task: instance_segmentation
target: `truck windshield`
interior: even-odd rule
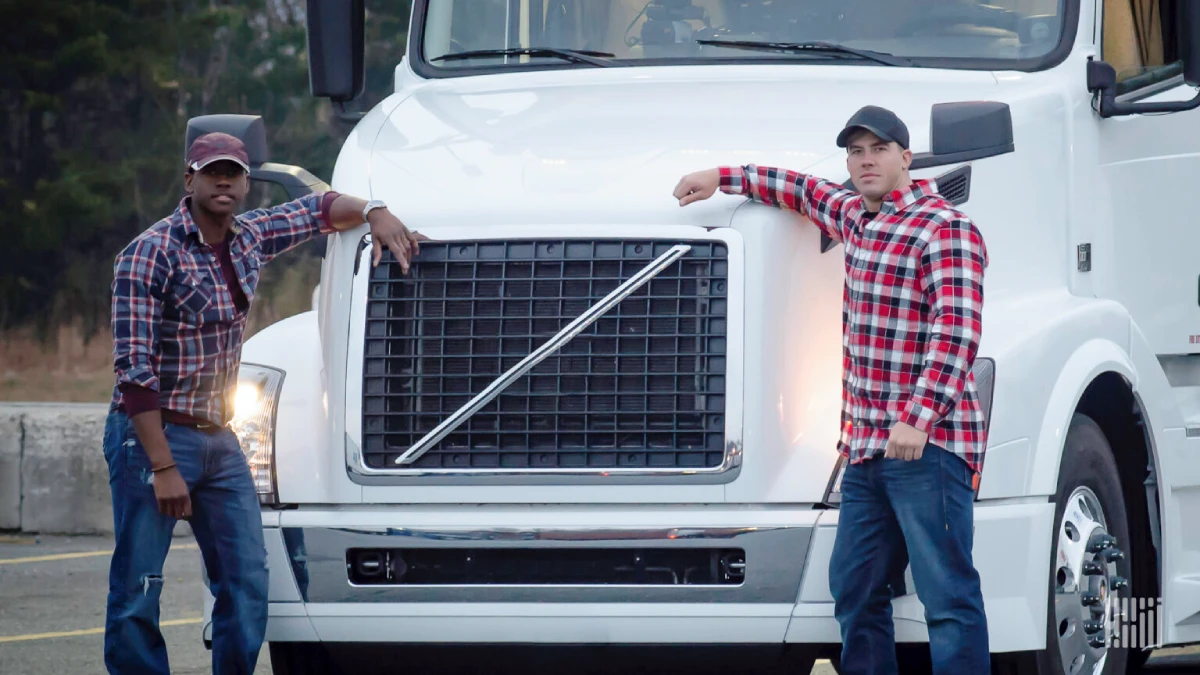
[[[510,69],[587,68],[602,65],[621,66],[775,61],[841,64],[855,63],[1001,69],[1034,67],[1054,52],[1066,37],[1067,0],[419,0],[416,19],[420,29],[413,55],[420,70],[441,76]],[[835,48],[788,48],[816,44]]]

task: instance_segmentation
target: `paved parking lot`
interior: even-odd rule
[[[103,661],[103,633],[109,554],[112,548],[112,539],[97,537],[32,537],[17,535],[0,537],[0,673],[7,675],[28,675],[105,672]],[[172,673],[189,674],[211,673],[210,655],[200,640],[202,613],[202,588],[199,552],[191,538],[176,538],[165,566],[161,612],[162,630],[167,646]],[[271,673],[266,648],[255,675]]]
[[[67,673],[104,673],[102,645],[109,553],[112,547],[111,539],[100,537],[36,537],[20,535],[0,535],[0,673],[7,675],[61,675]],[[210,655],[200,641],[202,614],[201,606],[200,556],[193,539],[176,538],[164,570],[165,581],[161,609],[162,629],[167,645],[172,673],[199,674],[210,673]],[[1166,651],[1152,659],[1154,675],[1177,675],[1200,672],[1200,648]],[[265,647],[254,675],[272,673]],[[811,675],[837,675],[827,663],[818,664]],[[434,671],[422,666],[420,673],[432,675]]]

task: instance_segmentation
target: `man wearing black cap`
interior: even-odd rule
[[[847,152],[847,166],[857,192],[820,178],[768,166],[722,167],[684,176],[673,192],[681,206],[712,197],[717,190],[803,213],[835,242],[843,243],[845,260],[842,421],[838,449],[850,461],[842,480],[837,536],[830,563],[830,584],[843,641],[841,675],[884,675],[898,671],[891,611],[892,584],[910,563],[916,592],[925,609],[934,675],[989,673],[989,644],[979,577],[972,560],[974,490],[982,466],[986,439],[983,415],[971,371],[980,341],[986,247],[976,224],[939,195],[933,180],[913,180],[908,173],[912,157],[908,129],[894,113],[874,105],[856,111],[836,139]]]
[[[266,630],[268,574],[258,499],[247,461],[230,423],[244,328],[263,264],[318,235],[370,223],[377,265],[385,245],[393,252],[405,273],[424,236],[410,231],[382,204],[332,192],[307,196],[278,206],[234,215],[250,189],[248,153],[239,138],[215,132],[197,138],[187,151],[185,177],[186,195],[173,213],[137,236],[116,258],[112,288],[112,318],[115,383],[103,444],[110,472],[116,543],[111,561],[104,652],[109,673],[169,674],[165,645],[158,626],[162,573],[176,519],[189,519],[206,566],[216,602],[213,611],[213,673],[253,673]]]

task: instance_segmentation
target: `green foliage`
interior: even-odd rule
[[[303,0],[0,0],[0,25],[16,27],[0,37],[0,193],[0,329],[33,322],[42,336],[61,324],[82,320],[86,332],[106,329],[112,258],[129,240],[174,209],[183,195],[183,135],[189,117],[216,112],[262,114],[273,161],[301,165],[327,180],[348,127],[333,115],[328,102],[309,96]],[[390,92],[394,69],[404,52],[411,0],[368,0],[367,93],[359,106],[371,107]]]

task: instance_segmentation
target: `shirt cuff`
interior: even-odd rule
[[[912,398],[898,417],[898,421],[913,427],[922,432],[928,434],[938,419],[934,409],[923,404],[918,399]]]
[[[126,414],[130,417],[149,411],[158,410],[160,406],[158,392],[132,383],[122,383],[119,387]]]
[[[720,177],[719,187],[722,192],[733,194],[743,194],[745,189],[745,182],[743,176],[743,171],[741,167],[723,166],[718,168]]]
[[[331,190],[322,195],[319,205],[319,230],[322,234],[326,234],[335,231],[331,218],[331,208],[333,203],[341,194]]]

